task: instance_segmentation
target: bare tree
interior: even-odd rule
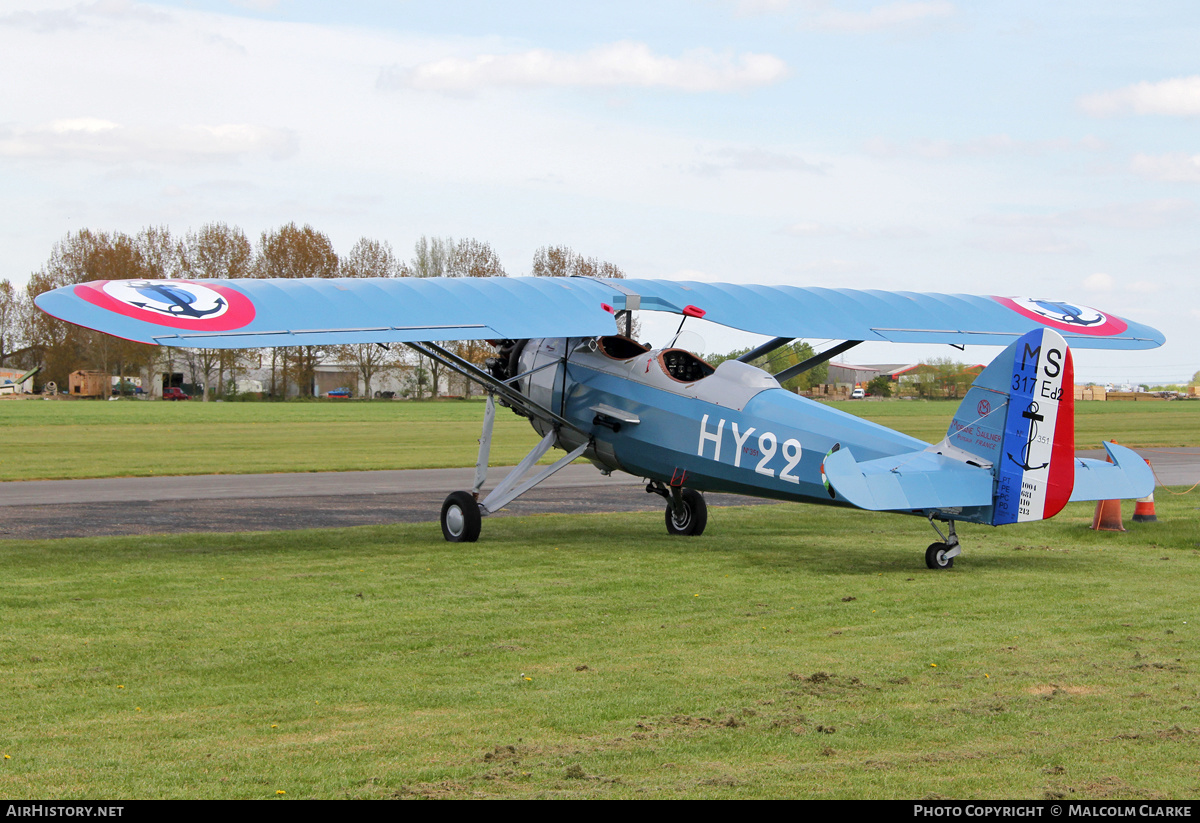
[[[148,227],[142,229],[133,240],[141,259],[142,276],[151,279],[172,279],[180,276],[181,260],[180,253],[182,245],[171,236],[168,227]]]
[[[25,318],[25,339],[40,352],[40,360],[46,372],[45,378],[66,385],[69,372],[79,368],[91,368],[122,376],[134,371],[144,371],[153,363],[157,348],[92,332],[57,320],[31,308]],[[136,239],[121,233],[108,234],[85,229],[69,235],[54,245],[50,258],[41,270],[32,274],[24,292],[30,306],[34,297],[52,289],[73,284],[101,280],[118,280],[149,277],[145,256]]]
[[[179,260],[182,276],[191,279],[234,279],[252,277],[255,272],[255,263],[252,245],[242,229],[221,223],[205,224],[199,231],[189,231],[179,246]]]
[[[385,278],[404,276],[408,274],[406,265],[397,258],[390,244],[386,242],[363,237],[356,243],[349,253],[339,260],[341,277],[358,278],[374,277]]]
[[[625,279],[626,275],[618,266],[606,261],[601,261],[594,257],[584,257],[567,246],[545,246],[538,249],[535,253],[531,272],[533,276],[545,276],[562,277],[571,276],[594,277],[612,279]]]
[[[414,252],[410,268],[412,277],[437,277],[454,276],[451,272],[451,261],[454,251],[454,238],[429,238],[422,236],[415,245]]]
[[[468,238],[452,244],[452,252],[450,257],[449,276],[480,277],[504,277],[506,273],[496,253],[488,243]]]
[[[5,359],[15,350],[19,338],[20,308],[17,291],[8,279],[2,279],[0,283],[0,366],[4,365]]]
[[[564,277],[573,275],[574,260],[578,256],[567,246],[545,246],[537,249],[534,256],[531,274],[538,277]]]

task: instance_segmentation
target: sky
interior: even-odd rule
[[[387,241],[406,259],[421,235],[489,241],[511,275],[527,274],[538,247],[557,244],[618,265],[631,277],[1029,296],[1071,300],[1144,322],[1165,332],[1167,345],[1149,352],[1075,352],[1079,382],[1185,382],[1200,365],[1200,5],[1186,0],[1132,4],[1115,0],[992,3],[943,0],[706,0],[527,2],[245,0],[65,1],[0,0],[0,275],[20,284],[46,263],[55,242],[80,229],[128,232],[161,225],[180,235],[214,221],[239,226],[252,238],[286,223],[312,224],[343,254],[362,236]],[[855,363],[908,362],[935,356],[985,364],[998,350],[865,344],[844,357]],[[712,352],[754,342],[716,329],[698,329]]]

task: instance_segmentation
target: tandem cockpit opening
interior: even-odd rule
[[[717,370],[700,357],[687,349],[673,346],[656,351],[648,345],[622,335],[608,335],[586,340],[584,347],[602,355],[607,360],[625,363],[648,354],[653,355],[653,360],[666,376],[679,383],[693,383],[712,375]],[[544,341],[514,340],[490,341],[497,351],[496,356],[486,359],[486,367],[491,375],[500,380],[508,380],[521,374],[523,357],[527,366],[531,363],[525,356],[529,343],[534,342],[534,350],[542,348]]]
[[[655,357],[657,364],[667,376],[679,382],[692,383],[712,375],[715,369],[698,356],[684,348],[669,347],[659,351]],[[595,338],[596,350],[612,360],[627,361],[652,352],[650,347],[622,335],[612,335]]]

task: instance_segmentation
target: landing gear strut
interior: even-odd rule
[[[474,542],[479,538],[482,517],[496,512],[564,467],[583,454],[590,444],[582,444],[548,467],[544,468],[529,478],[524,477],[536,463],[554,444],[558,436],[555,430],[548,432],[537,446],[483,499],[479,500],[480,492],[486,480],[495,412],[495,397],[489,392],[485,408],[485,417],[476,469],[476,479],[472,492],[458,491],[451,493],[442,504],[441,523],[444,538],[450,542]]]
[[[930,545],[926,551],[925,560],[928,568],[934,570],[940,570],[952,568],[955,557],[961,554],[961,548],[955,530],[954,521],[948,521],[948,534],[944,536],[931,515],[928,521],[942,539],[943,542],[936,542]]]
[[[665,487],[655,480],[646,486],[646,492],[658,494],[668,500],[665,512],[665,522],[668,533],[674,536],[701,536],[707,524],[707,505],[702,494],[694,489],[677,486]]]

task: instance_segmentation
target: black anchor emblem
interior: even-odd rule
[[[201,318],[218,313],[227,305],[225,299],[218,296],[212,309],[202,310],[193,307],[196,296],[182,289],[175,288],[170,284],[143,282],[131,284],[133,288],[150,299],[154,299],[171,304],[165,307],[152,305],[148,303],[130,300],[130,304],[145,310],[158,312],[176,317]]]
[[[1039,466],[1031,466],[1028,462],[1031,449],[1037,433],[1037,423],[1044,420],[1046,416],[1038,414],[1039,408],[1037,401],[1031,401],[1021,416],[1030,421],[1027,441],[1022,449],[1022,460],[1018,461],[1011,453],[1007,453],[1008,458],[1026,471],[1037,470],[1047,467],[1049,462],[1044,463]]]
[[[1055,312],[1061,315],[1061,321],[1072,325],[1089,326],[1104,322],[1103,316],[1086,321],[1082,316],[1082,309],[1064,302],[1039,299],[1034,301],[1041,309],[1050,312]]]

